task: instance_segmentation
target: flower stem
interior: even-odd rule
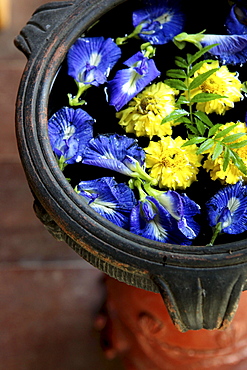
[[[81,96],[86,90],[92,86],[93,85],[88,84],[86,85],[82,83],[75,81],[78,87],[78,90],[76,96],[72,97],[72,94],[69,94],[67,95],[69,99],[69,105],[72,106],[78,106],[82,105],[86,103],[85,100],[79,100]]]
[[[220,233],[222,229],[222,224],[220,221],[215,227],[213,231],[213,235],[209,244],[206,245],[209,246],[213,246],[215,241],[217,237]]]

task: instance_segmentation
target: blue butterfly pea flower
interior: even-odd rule
[[[133,177],[137,176],[136,171],[140,171],[144,163],[145,154],[142,148],[138,146],[137,141],[124,135],[113,134],[111,135],[100,135],[90,140],[84,154],[82,161],[82,163],[86,164],[105,168]]]
[[[160,71],[156,68],[155,62],[151,59],[147,58],[142,52],[138,52],[130,58],[123,63],[129,68],[118,71],[113,79],[108,82],[109,102],[110,105],[114,106],[117,111],[118,111],[151,82],[160,75]]]
[[[133,192],[127,185],[123,183],[119,184],[111,177],[104,177],[99,179],[87,181],[83,181],[79,183],[76,189],[79,195],[83,197],[86,201],[88,205],[94,209],[95,211],[108,220],[112,222],[118,226],[125,228],[129,228],[129,223],[130,213],[133,208],[136,204],[136,200]]]
[[[98,86],[106,81],[110,71],[121,56],[121,49],[116,45],[112,39],[104,39],[104,37],[93,37],[89,38],[85,37],[86,38],[79,38],[71,47],[68,52],[67,58],[68,68],[68,74],[80,83]]]
[[[94,120],[88,113],[81,109],[75,109],[67,107],[63,107],[53,115],[48,121],[48,133],[52,149],[59,159],[65,164],[71,164],[81,160],[81,159],[89,141],[93,136],[93,128]]]
[[[247,230],[247,187],[238,182],[236,184],[227,186],[223,188],[210,199],[206,204],[207,213],[210,226],[214,228],[217,227],[217,233],[221,232],[229,234],[239,234]]]
[[[181,9],[176,1],[170,1],[165,0],[161,1],[152,1],[152,3],[144,8],[134,11],[132,17],[133,25],[136,29],[138,26],[138,36],[145,41],[149,42],[153,45],[161,44],[165,44],[170,41],[173,37],[182,32],[184,26],[185,20],[185,16]]]
[[[72,98],[71,94],[68,94],[70,105],[75,106],[85,103],[79,99],[85,90],[92,86],[98,86],[105,83],[111,70],[121,56],[121,50],[111,38],[106,39],[103,37],[86,37],[84,38],[79,38],[71,47],[68,52],[67,58],[68,70],[69,75],[74,78],[78,88],[78,92],[76,96]]]
[[[182,245],[191,245],[191,240],[186,237],[178,228],[178,224],[174,217],[170,214],[166,208],[162,206],[158,200],[151,196],[146,196],[145,199],[140,200],[138,203],[133,209],[130,216],[130,231],[136,234],[144,237],[149,239],[161,242]]]

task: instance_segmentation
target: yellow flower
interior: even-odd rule
[[[133,133],[137,136],[148,136],[151,140],[154,135],[156,135],[160,137],[173,134],[171,126],[175,125],[173,121],[171,121],[161,125],[162,119],[175,110],[175,94],[179,92],[160,81],[159,83],[150,85],[140,93],[129,103],[129,107],[117,113],[115,117],[120,118],[119,124],[125,129],[126,133]]]
[[[219,157],[214,160],[212,158],[213,153],[214,149],[214,146],[207,151],[205,151],[205,154],[208,154],[208,159],[204,162],[203,166],[210,174],[212,180],[220,180],[222,184],[236,184],[238,181],[243,180],[247,183],[247,177],[230,161],[225,172],[223,169],[223,165],[224,161],[223,152]],[[225,137],[238,133],[246,133],[246,135],[243,136],[235,142],[239,142],[247,139],[247,130],[245,123],[239,122],[238,126],[228,133]],[[237,153],[247,167],[247,146],[237,149],[231,149]],[[227,129],[226,128],[234,124],[233,122],[230,122],[221,126],[219,130]],[[219,140],[223,140],[223,138],[219,138]]]
[[[223,114],[229,109],[234,107],[234,103],[239,101],[242,97],[241,90],[242,85],[235,72],[231,73],[226,66],[221,66],[218,70],[203,82],[198,88],[191,90],[191,98],[200,93],[210,93],[222,95],[228,97],[213,100],[206,102],[201,102],[196,105],[197,110],[204,112],[207,114],[214,112],[218,114]],[[194,78],[201,74],[206,72],[212,69],[220,67],[218,61],[213,62],[205,62],[199,70],[198,69],[194,75]]]
[[[202,155],[197,155],[196,152],[198,148],[196,145],[192,145],[181,148],[181,147],[186,141],[179,137],[174,139],[170,137],[163,137],[160,141],[156,142],[150,141],[149,147],[145,148],[146,156],[146,164],[147,168],[150,168],[150,176],[158,180],[159,187],[161,188],[165,187],[171,189],[184,189],[190,186],[192,182],[196,181],[196,176],[199,170],[198,168],[201,164]]]

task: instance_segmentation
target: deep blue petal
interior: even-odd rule
[[[143,39],[143,40],[152,44],[164,44],[170,41],[175,36],[183,31],[184,24],[185,20],[185,15],[181,11],[175,2],[161,1],[151,5],[143,9],[138,10],[134,12],[132,18],[134,27],[138,26],[139,24],[143,24],[139,37]]]
[[[154,240],[161,242],[184,245],[190,245],[192,242],[183,235],[178,228],[176,220],[172,217],[168,211],[153,197],[147,196],[145,200],[139,202],[133,209],[131,213],[130,222],[130,231],[138,235],[145,237],[149,239]]]
[[[223,64],[242,64],[246,62],[247,56],[247,35],[205,35],[203,39],[200,41],[203,47],[214,44],[218,43],[220,44],[210,49],[209,53],[215,56],[221,60]]]
[[[121,55],[121,50],[110,38],[106,39],[102,37],[94,37],[90,38],[79,38],[71,47],[67,56],[68,70],[68,74],[77,81],[84,84],[89,84],[97,86],[105,82],[110,71],[120,57]]]
[[[175,220],[177,220],[179,229],[186,237],[190,239],[194,239],[198,234],[200,230],[200,227],[198,223],[194,221],[193,217],[200,212],[200,207],[192,200],[185,194],[181,195],[175,191],[169,190],[158,197],[159,202],[163,205]]]
[[[225,233],[234,234],[238,234],[244,232],[247,228],[247,187],[242,185],[240,181],[237,184],[228,186],[223,188],[217,193],[206,203],[206,207],[208,216],[209,224],[211,227],[215,227],[219,222],[222,222],[222,231]]]
[[[118,111],[157,77],[160,75],[160,71],[158,71],[153,60],[146,58],[140,51],[124,63],[126,65],[130,67],[127,69],[119,70],[111,81],[108,82],[109,102],[110,105],[114,106],[117,111]]]
[[[88,143],[93,137],[93,125],[94,121],[92,117],[82,109],[78,109],[74,110],[73,108],[64,107],[58,111],[49,119],[48,124],[48,132],[52,149],[59,157],[64,156],[66,160],[66,163],[73,163],[81,159]]]
[[[101,167],[110,169],[128,176],[131,176],[133,172],[129,165],[129,157],[133,157],[142,166],[144,162],[145,154],[142,148],[138,146],[137,141],[133,139],[123,135],[114,134],[112,135],[100,135],[89,142],[84,154],[83,158],[82,163]],[[126,160],[127,166],[125,163]]]
[[[247,34],[247,26],[246,21],[247,17],[247,13],[246,9],[240,7],[235,4],[231,7],[231,8],[230,12],[226,20],[225,24],[227,28],[227,32],[230,34],[234,35],[242,35]]]
[[[96,212],[110,221],[119,226],[125,228],[129,227],[129,219],[130,213],[136,203],[136,200],[133,191],[125,184],[119,184],[112,178],[105,177],[99,179],[87,181],[83,181],[78,184],[77,189],[79,193]]]

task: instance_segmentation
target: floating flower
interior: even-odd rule
[[[241,89],[242,85],[235,72],[229,72],[227,66],[221,66],[218,70],[204,81],[198,88],[191,90],[191,98],[200,93],[208,93],[217,94],[222,96],[226,96],[226,98],[221,98],[204,102],[197,103],[196,108],[198,110],[209,114],[214,112],[218,114],[223,114],[229,109],[234,107],[234,102],[238,102],[242,98]],[[214,61],[212,62],[204,63],[200,69],[198,69],[194,75],[194,78],[208,71],[219,67],[219,61]]]
[[[80,182],[76,189],[76,190],[86,201],[90,207],[91,207],[102,216],[117,225],[124,228],[128,228],[129,222],[130,213],[133,208],[136,204],[136,200],[133,192],[127,185],[123,183],[119,184],[111,177],[104,177],[99,179],[88,181],[84,181]]]
[[[196,152],[198,149],[196,145],[192,145],[184,147],[181,146],[188,140],[184,140],[179,136],[174,139],[170,137],[163,137],[159,142],[150,141],[149,147],[145,148],[146,153],[146,164],[147,168],[150,168],[150,176],[153,178],[158,180],[159,187],[161,188],[165,187],[169,189],[184,189],[191,185],[196,180],[196,176],[199,170],[198,169],[201,165],[202,155],[197,155]]]
[[[171,40],[176,35],[182,32],[184,25],[185,21],[185,17],[176,1],[164,0],[155,2],[143,9],[138,10],[133,12],[133,26],[136,27],[141,26],[138,36],[145,41],[154,44],[165,44]]]
[[[195,220],[192,218],[196,215],[200,213],[200,206],[192,200],[185,194],[180,194],[172,190],[165,191],[156,190],[149,185],[144,187],[148,194],[158,200],[160,204],[164,207],[177,222],[179,230],[189,239],[194,239],[198,234],[200,230],[200,227]]]
[[[208,215],[209,225],[215,229],[215,231],[211,243],[212,245],[217,235],[222,232],[229,234],[239,234],[247,230],[247,187],[243,186],[241,182],[239,182],[234,185],[231,185],[220,189],[218,193],[213,196],[206,204],[207,213]]]
[[[154,197],[147,196],[145,199],[139,201],[137,205],[133,209],[131,213],[130,220],[130,231],[138,235],[157,241],[167,243],[177,244],[184,245],[191,245],[191,240],[186,238],[184,234],[178,229],[177,221],[171,215]]]
[[[104,39],[104,37],[94,37],[88,38],[79,38],[70,48],[67,56],[68,70],[68,74],[73,77],[78,87],[78,95],[74,98],[69,95],[71,105],[76,105],[80,104],[79,98],[86,89],[93,85],[98,86],[105,83],[110,71],[121,56],[121,49],[116,45],[112,39]]]
[[[172,126],[175,125],[173,120],[162,125],[160,124],[163,118],[175,110],[175,95],[178,91],[161,82],[147,87],[140,93],[129,103],[129,107],[117,113],[115,117],[120,118],[119,124],[125,129],[126,133],[133,133],[137,136],[148,136],[151,140],[154,135],[156,135],[160,137],[172,134]]]
[[[210,54],[214,56],[218,59],[224,64],[233,64],[233,65],[246,63],[247,57],[247,35],[227,35],[205,34],[201,33],[195,34],[188,34],[184,32],[176,36],[175,36],[173,40],[176,45],[181,49],[185,47],[186,41],[194,44],[200,49],[207,46],[216,45],[209,50]]]
[[[48,122],[48,132],[52,149],[59,159],[59,162],[62,168],[66,164],[74,163],[81,160],[81,158],[89,141],[93,136],[93,126],[94,120],[90,115],[80,108],[76,110],[68,107],[64,107],[51,116]]]
[[[118,111],[151,82],[157,77],[158,77],[160,73],[157,69],[153,60],[146,57],[142,52],[138,52],[126,61],[124,64],[130,68],[127,69],[119,70],[111,81],[108,82],[109,100],[109,104],[115,107],[116,110]]]
[[[137,141],[122,135],[114,134],[112,135],[100,135],[89,142],[83,158],[82,163],[105,168],[118,172],[131,177],[139,177],[145,179],[151,180],[143,167],[144,163],[145,154],[142,148],[138,146]]]
[[[247,176],[244,175],[242,171],[241,172],[231,160],[226,169],[224,169],[224,157],[223,152],[215,159],[213,159],[213,154],[215,145],[208,150],[203,153],[208,155],[206,160],[203,165],[203,168],[210,172],[211,180],[215,180],[219,179],[223,184],[236,184],[240,180],[247,181]],[[237,143],[241,143],[241,141],[247,141],[247,128],[245,123],[239,122],[237,126],[231,130],[228,134],[223,137],[219,138],[218,141],[227,140],[227,136],[228,137],[235,134],[242,133],[246,134],[240,137],[239,139],[230,141],[231,144]],[[235,152],[242,160],[246,167],[247,165],[247,145],[240,147],[232,148],[233,152]],[[224,125],[220,126],[219,132],[235,124],[233,122],[229,122]]]
[[[247,10],[243,7],[238,6],[240,5],[234,4],[231,8],[230,12],[226,20],[225,25],[227,28],[227,32],[230,34],[242,35],[247,34],[247,27],[246,23],[247,15]]]

